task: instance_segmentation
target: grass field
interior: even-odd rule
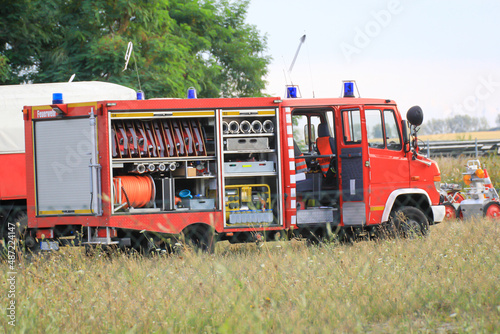
[[[500,315],[500,247],[499,242],[500,224],[482,220],[464,222],[454,221],[435,226],[427,239],[365,241],[347,245],[334,244],[310,247],[301,242],[268,242],[261,246],[217,244],[216,255],[196,254],[189,251],[171,257],[138,258],[116,255],[111,260],[104,256],[86,257],[78,249],[22,262],[18,271],[17,292],[17,333],[37,333],[108,332],[112,333],[139,332],[227,333],[244,332],[252,333],[367,332],[379,333],[392,332],[498,332]],[[7,332],[11,330],[4,315],[0,320],[0,327]],[[1,297],[2,305],[7,305],[5,292]]]
[[[5,314],[0,319],[0,332],[33,333],[177,333],[354,333],[421,332],[444,333],[500,333],[500,223],[481,219],[465,221],[451,221],[432,227],[428,238],[362,241],[351,244],[327,244],[320,246],[307,246],[303,241],[275,242],[241,245],[217,244],[215,255],[198,254],[188,249],[179,255],[146,258],[116,254],[110,258],[104,255],[86,257],[80,249],[66,249],[61,252],[18,262],[16,288],[16,328],[11,327]],[[465,161],[443,160],[441,170],[451,174]],[[0,296],[2,308],[9,303],[7,282],[2,282],[4,292]],[[7,266],[1,265],[2,275],[7,278]],[[489,164],[497,163],[493,158]]]

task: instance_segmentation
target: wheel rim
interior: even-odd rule
[[[445,206],[446,214],[445,213],[446,217],[446,218],[451,219],[456,218],[455,211],[453,208],[448,205]]]
[[[487,208],[486,213],[486,217],[492,218],[495,219],[499,219],[500,217],[500,205],[495,203],[493,203]]]
[[[449,204],[445,205],[445,215],[447,219],[455,219],[456,217],[456,213],[455,208],[451,205],[447,205]]]

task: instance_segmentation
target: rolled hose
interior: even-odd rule
[[[244,120],[240,122],[239,129],[241,133],[243,133],[247,134],[251,132],[251,125],[249,121],[245,120]]]
[[[229,132],[233,134],[235,134],[239,132],[239,126],[238,122],[233,120],[233,121],[230,122],[228,126],[229,126]]]
[[[154,200],[155,196],[155,188],[153,178],[149,175],[142,176],[132,175],[125,176],[118,176],[113,178],[114,191],[115,195],[115,204],[122,204],[127,203],[124,207],[142,208],[146,206]],[[119,180],[121,180],[121,198],[118,198],[118,194],[120,193],[119,184]]]
[[[263,126],[264,132],[269,133],[275,132],[274,131],[274,123],[270,120],[266,120],[265,122],[264,120]]]
[[[257,133],[261,133],[263,129],[262,123],[258,120],[254,120],[251,124],[252,132]]]
[[[222,124],[223,134],[228,134],[229,132],[229,126],[227,122],[225,121],[223,121]]]

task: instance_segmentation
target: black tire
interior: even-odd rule
[[[429,224],[427,219],[424,213],[420,210],[414,207],[402,207],[393,213],[391,220],[392,222],[391,224],[398,236],[405,238],[412,238],[416,236],[424,236],[428,234]]]
[[[215,246],[216,240],[215,235],[215,231],[213,227],[206,225],[196,225],[188,228],[184,233],[184,238],[187,244],[202,252],[212,254],[215,252]]]

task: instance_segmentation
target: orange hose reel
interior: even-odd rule
[[[124,207],[140,208],[146,206],[154,200],[155,196],[155,187],[153,179],[150,175],[141,176],[131,175],[119,176],[113,178],[113,183],[115,196],[114,197],[115,204],[124,204]],[[120,182],[121,184],[121,190],[120,187]]]

